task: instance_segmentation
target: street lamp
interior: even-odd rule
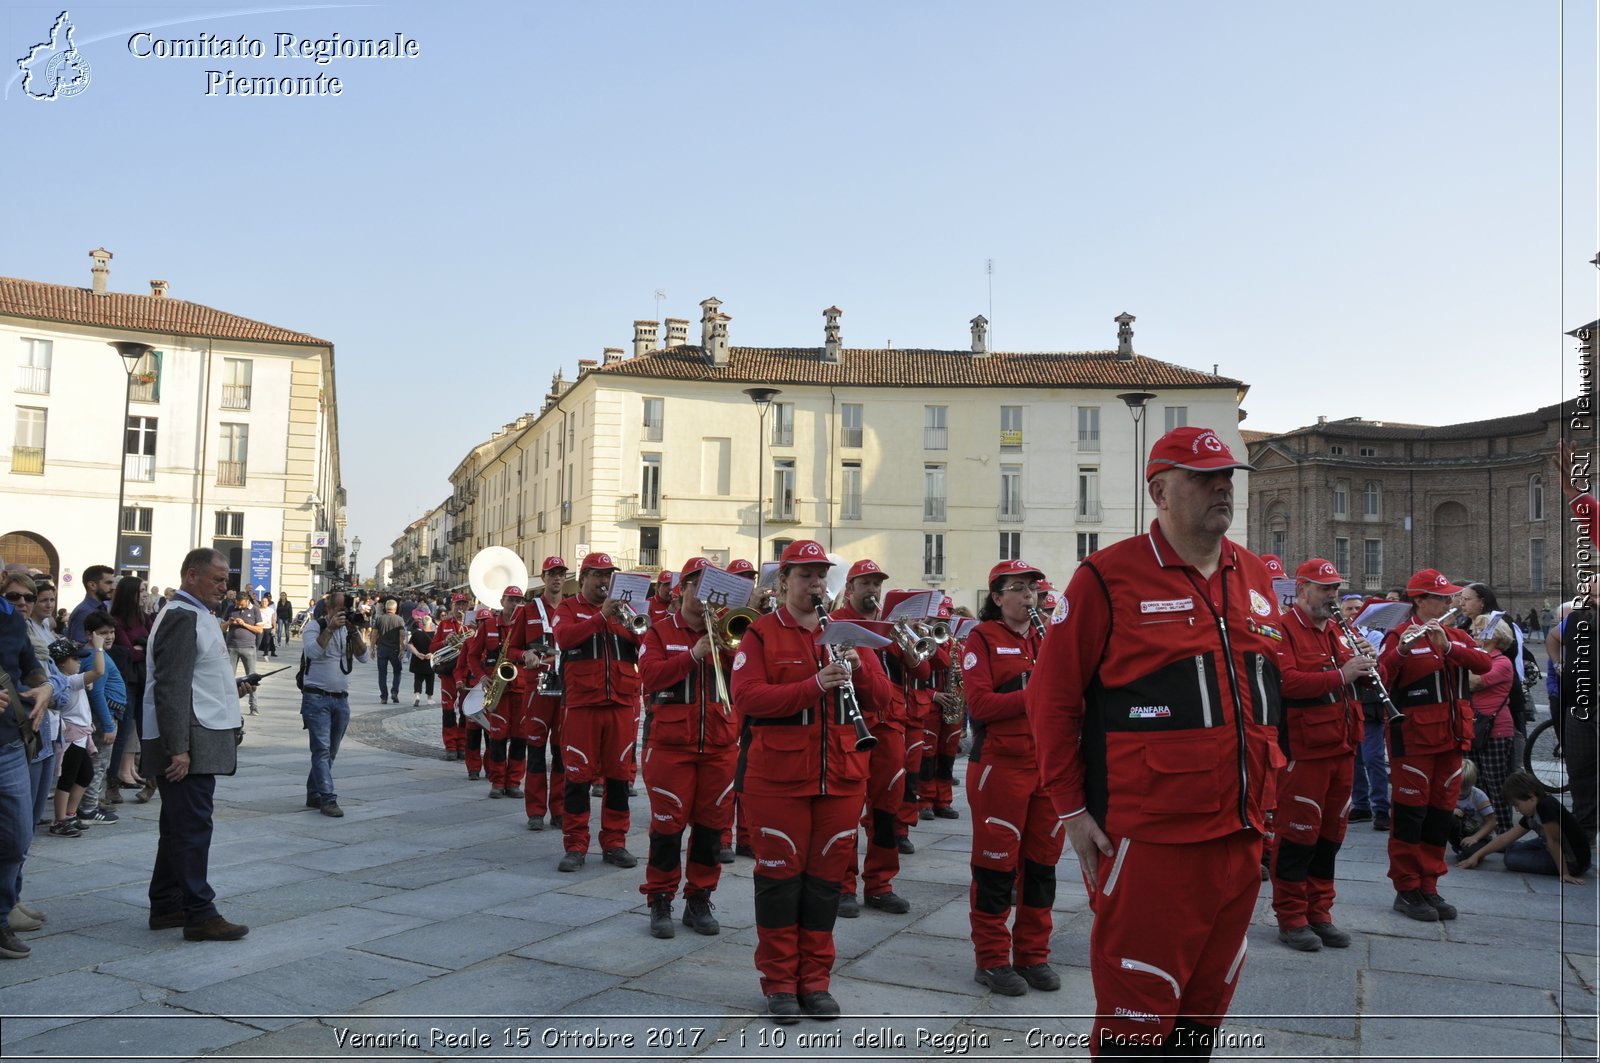
[[[355,536],[351,542],[351,581],[352,585],[358,585],[358,555],[362,544],[359,536]]]
[[[756,564],[758,569],[764,561],[764,518],[761,482],[765,474],[764,461],[764,451],[765,443],[764,424],[765,416],[773,398],[782,392],[778,389],[765,387],[753,387],[744,389],[744,393],[758,406],[758,462],[757,515],[758,526],[757,537]]]
[[[1144,514],[1143,465],[1145,454],[1145,434],[1143,421],[1147,402],[1157,396],[1153,393],[1131,392],[1117,395],[1127,406],[1133,419],[1134,431],[1134,489],[1133,504],[1135,525],[1133,535],[1138,536],[1144,532]]]
[[[154,348],[148,344],[130,341],[108,343],[117,351],[125,367],[125,383],[122,456],[119,460],[119,491],[116,515],[116,528],[114,562],[116,569],[120,572],[123,566],[122,538],[124,519],[127,444],[126,437],[131,406],[131,383],[133,375],[139,364]]]

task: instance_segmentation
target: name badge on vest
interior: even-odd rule
[[[1180,599],[1158,600],[1145,600],[1140,602],[1140,613],[1145,614],[1180,612],[1191,611],[1194,607],[1192,596]]]
[[[1022,650],[1018,647],[1012,647],[1000,646],[995,648],[995,653],[999,655],[1022,655]]]

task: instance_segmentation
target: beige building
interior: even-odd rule
[[[77,579],[89,565],[108,564],[163,586],[177,584],[182,556],[196,545],[213,545],[231,558],[234,586],[262,584],[271,595],[285,589],[296,602],[321,591],[343,564],[341,530],[345,496],[340,473],[333,345],[328,341],[176,298],[165,281],[151,281],[146,292],[120,293],[109,289],[111,252],[95,250],[89,288],[0,277],[0,345],[16,359],[8,416],[13,440],[0,488],[5,514],[0,556],[57,575],[68,607],[80,600]],[[136,342],[150,347],[129,373],[111,343]]]
[[[1062,586],[1083,555],[1133,532],[1144,487],[1135,460],[1134,423],[1122,394],[1145,393],[1146,444],[1176,424],[1208,425],[1237,447],[1242,382],[1134,354],[1131,315],[1120,315],[1117,350],[1017,353],[988,351],[984,318],[971,321],[969,349],[865,349],[844,347],[839,308],[824,311],[823,344],[814,348],[732,346],[719,301],[702,302],[701,343],[689,344],[687,319],[667,318],[663,344],[655,321],[635,321],[633,349],[607,348],[600,360],[580,360],[574,382],[557,375],[540,409],[509,424],[465,456],[452,475],[450,581],[464,586],[470,556],[487,545],[510,546],[536,571],[542,556],[560,554],[575,566],[585,550],[608,550],[624,567],[677,568],[697,554],[724,565],[735,558],[775,558],[792,539],[814,538],[845,558],[874,557],[890,574],[892,587],[935,586],[969,606],[979,601],[989,569],[1001,559],[1023,556]],[[1236,529],[1243,542],[1246,492],[1241,484]]]

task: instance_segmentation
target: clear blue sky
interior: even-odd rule
[[[337,350],[344,478],[367,572],[407,522],[446,496],[448,474],[468,447],[541,399],[553,370],[631,342],[631,320],[657,313],[696,319],[702,297],[723,299],[734,344],[820,345],[822,307],[841,305],[846,345],[966,347],[968,318],[988,309],[984,259],[994,259],[993,344],[1003,350],[1113,347],[1117,312],[1134,312],[1140,353],[1247,380],[1248,428],[1287,429],[1324,414],[1439,423],[1531,410],[1575,387],[1571,330],[1597,314],[1595,7],[1591,2],[1160,2],[387,3],[343,7],[134,3],[70,7],[93,83],[81,95],[47,105],[24,99],[13,76],[1,107],[9,156],[0,274],[87,285],[90,248],[113,250],[112,287],[130,292],[165,277],[174,295],[334,340]],[[419,59],[313,62],[270,57],[275,32],[367,38],[401,32],[420,42]],[[207,98],[205,69],[231,69],[244,76],[334,74],[345,83],[341,98]],[[134,59],[127,41],[139,29],[163,38],[245,34],[266,40],[268,59]],[[5,77],[62,7],[7,4]]]

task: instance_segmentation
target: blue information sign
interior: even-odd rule
[[[251,541],[248,587],[259,595],[269,595],[272,588],[272,541]]]

